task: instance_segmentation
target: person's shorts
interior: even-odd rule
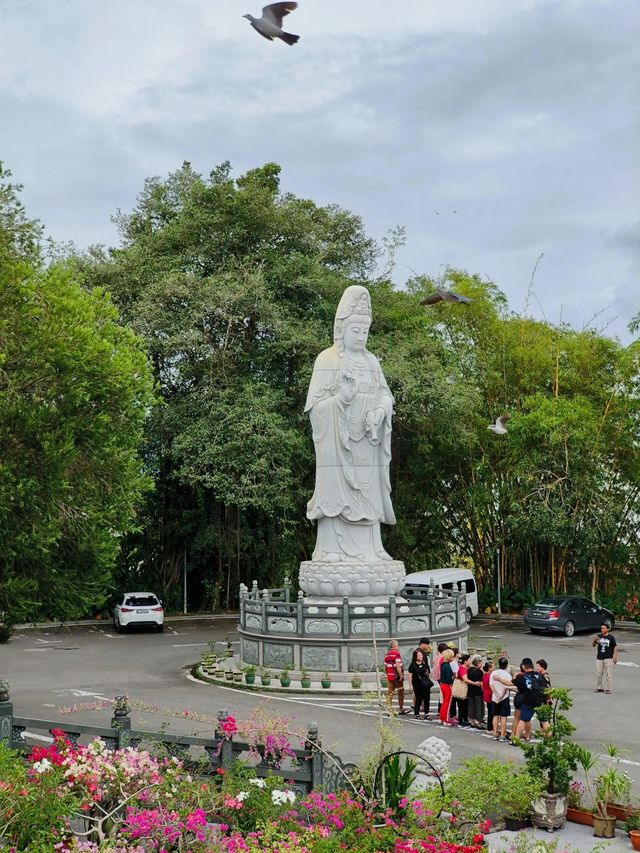
[[[533,717],[535,713],[535,708],[526,705],[522,705],[520,711],[520,720],[523,722],[530,722]]]
[[[498,703],[493,702],[493,715],[496,717],[510,717],[510,700],[508,696],[507,696]]]

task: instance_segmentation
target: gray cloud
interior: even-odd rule
[[[179,10],[170,2],[113,5],[98,12],[75,0],[69,0],[67,10],[37,24],[41,3],[11,4],[5,18],[12,50],[0,62],[0,155],[27,186],[26,201],[58,239],[74,239],[79,245],[115,239],[109,217],[117,207],[130,207],[146,175],[166,173],[187,159],[204,172],[228,158],[239,172],[270,159],[283,164],[283,188],[323,203],[337,202],[362,215],[368,228],[379,236],[396,223],[407,225],[408,244],[398,255],[397,279],[400,284],[414,270],[436,274],[445,263],[490,276],[506,291],[515,309],[523,305],[531,271],[540,251],[546,254],[536,277],[537,295],[549,320],[563,318],[580,327],[609,304],[620,317],[607,331],[625,335],[626,323],[638,309],[638,254],[629,251],[631,229],[638,220],[637,101],[634,82],[640,75],[640,12],[635,0],[620,0],[615,10],[598,0],[512,0],[506,12],[503,2],[455,0],[444,7],[408,1],[400,20],[385,24],[389,4],[373,1],[306,0],[296,13],[295,30],[304,36],[294,50],[264,42],[243,26],[238,0],[188,0]]]

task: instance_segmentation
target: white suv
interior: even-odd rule
[[[146,625],[155,627],[155,631],[162,632],[164,627],[164,610],[162,603],[154,593],[146,592],[127,592],[119,597],[115,606],[113,618],[115,628],[119,632],[132,625]]]

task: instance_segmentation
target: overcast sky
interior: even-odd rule
[[[202,173],[228,159],[237,174],[273,159],[282,165],[282,188],[322,204],[335,202],[362,216],[369,233],[380,239],[391,226],[405,225],[408,242],[399,254],[395,278],[400,284],[414,272],[438,275],[448,264],[493,279],[506,293],[514,310],[523,311],[534,264],[543,251],[528,312],[556,323],[561,317],[579,329],[589,323],[629,341],[625,326],[640,309],[640,0],[301,0],[299,9],[286,19],[287,29],[302,36],[295,48],[262,39],[241,16],[261,8],[251,0],[0,0],[0,157],[22,183],[29,214],[41,218],[52,237],[84,247],[92,243],[116,244],[117,236],[109,218],[117,208],[130,210],[146,176],[167,174],[187,159]]]

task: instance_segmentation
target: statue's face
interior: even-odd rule
[[[344,334],[343,341],[345,348],[351,351],[363,351],[366,347],[370,325],[365,322],[354,322],[347,325]]]

